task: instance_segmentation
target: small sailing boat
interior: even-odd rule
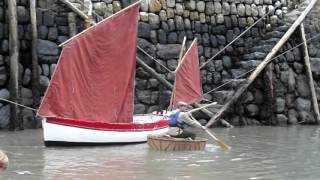
[[[148,135],[158,135],[167,132],[169,122],[166,116],[153,114],[133,115],[134,100],[134,86],[136,59],[137,30],[139,9],[140,1],[133,4],[89,28],[79,34],[65,45],[62,51],[54,74],[37,114],[44,117],[43,123],[44,141],[46,145],[57,145],[67,143],[104,144],[107,143],[122,143],[145,142]]]
[[[196,39],[194,39],[189,48],[179,62],[176,72],[175,80],[171,102],[173,108],[178,107],[178,102],[182,101],[188,104],[192,104],[197,102],[203,99],[203,95],[199,64],[198,53],[198,49]],[[167,151],[172,150],[203,150],[205,147],[207,139],[201,138],[197,138],[194,140],[161,136],[150,135],[148,138],[148,144],[151,149],[158,150],[163,150]]]

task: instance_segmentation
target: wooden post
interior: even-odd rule
[[[69,32],[69,36],[72,37],[76,35],[77,34],[76,19],[75,14],[73,12],[69,12],[71,13],[68,13],[68,18]]]
[[[85,20],[85,29],[89,28],[91,26],[92,18],[92,4],[91,0],[84,0],[84,3],[83,3],[85,7],[88,11],[87,15],[88,15],[86,19]]]
[[[9,34],[9,38],[10,60],[10,83],[9,81],[10,87],[10,97],[11,101],[18,102],[19,98],[19,88],[18,83],[19,69],[19,65],[18,61],[19,57],[19,47],[18,32],[17,11],[16,0],[8,0],[7,2],[8,4]],[[23,123],[19,123],[19,112],[17,105],[13,104],[10,104],[10,116],[11,114],[9,128],[11,130],[15,130],[15,129],[18,125],[20,129],[23,129],[22,124]]]
[[[308,50],[307,43],[305,35],[305,32],[303,23],[301,23],[300,28],[300,32],[304,47],[304,60],[306,68],[308,79],[308,81],[312,99],[313,108],[315,115],[316,123],[319,123],[320,121],[320,116],[317,99],[315,90],[314,85],[314,81],[312,75]]]
[[[37,46],[37,38],[38,40],[37,33],[38,35],[37,29],[36,10],[36,0],[30,0],[30,14],[32,33],[32,43],[31,47],[32,57],[32,91],[34,103],[34,105],[33,107],[37,109],[39,107],[40,103],[40,85],[39,80],[38,65]],[[35,117],[34,124],[34,126],[37,127],[39,126],[40,122],[39,123]]]
[[[170,90],[174,89],[173,88],[173,85],[165,79],[159,74],[156,72],[139,58],[140,57],[136,57],[137,61],[138,66],[139,65],[152,76],[155,78],[167,88]],[[213,113],[206,109],[201,109],[201,111],[205,114],[210,117],[213,117],[214,114]],[[233,127],[227,121],[223,120],[222,119],[222,123],[227,127]],[[196,108],[203,107],[198,104],[195,104],[192,106]]]
[[[279,41],[273,48],[269,54],[266,57],[251,74],[247,80],[247,82],[240,87],[238,89],[235,93],[234,95],[214,117],[212,117],[206,126],[207,127],[211,126],[211,125],[219,120],[219,119],[231,106],[246,90],[250,85],[256,78],[260,73],[269,63],[272,59],[272,58],[279,50],[285,43],[290,37],[296,29],[302,22],[313,7],[317,1],[318,0],[312,0],[307,7],[301,14],[298,18],[292,25]]]

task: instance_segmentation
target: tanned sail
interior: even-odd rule
[[[175,108],[180,100],[189,104],[192,104],[199,101],[203,98],[203,94],[202,87],[200,72],[198,54],[198,49],[197,44],[195,39],[192,43],[187,51],[181,61],[181,64],[178,68],[176,72],[175,83],[175,87],[173,105]]]
[[[134,80],[135,76],[136,56],[137,28],[138,21],[139,3],[135,3],[131,8],[127,8],[104,20],[95,26],[92,27],[64,46],[57,66],[48,89],[37,114],[43,117],[61,118],[66,120],[83,122],[102,123],[132,123],[133,117]]]

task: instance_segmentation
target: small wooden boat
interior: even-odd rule
[[[149,135],[148,138],[147,143],[151,149],[155,150],[168,151],[189,151],[204,150],[204,149],[206,145],[207,139],[198,137],[194,140],[192,140],[181,138],[175,138],[167,136],[159,136]]]

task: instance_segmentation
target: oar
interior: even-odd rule
[[[230,148],[230,146],[229,146],[222,141],[220,140],[212,134],[209,130],[205,128],[204,131],[215,140],[215,141],[221,148],[225,150],[229,150]]]
[[[211,103],[198,108],[192,109],[190,111],[186,112],[191,115],[191,113],[198,111],[205,108],[209,107],[213,105],[216,105],[217,103],[218,102],[213,102]]]
[[[207,128],[203,126],[190,114],[189,115],[191,119],[192,119],[199,124],[206,133],[211,137],[212,137],[213,140],[224,150],[229,150],[232,148],[226,144],[221,140],[219,139],[210,132]]]

